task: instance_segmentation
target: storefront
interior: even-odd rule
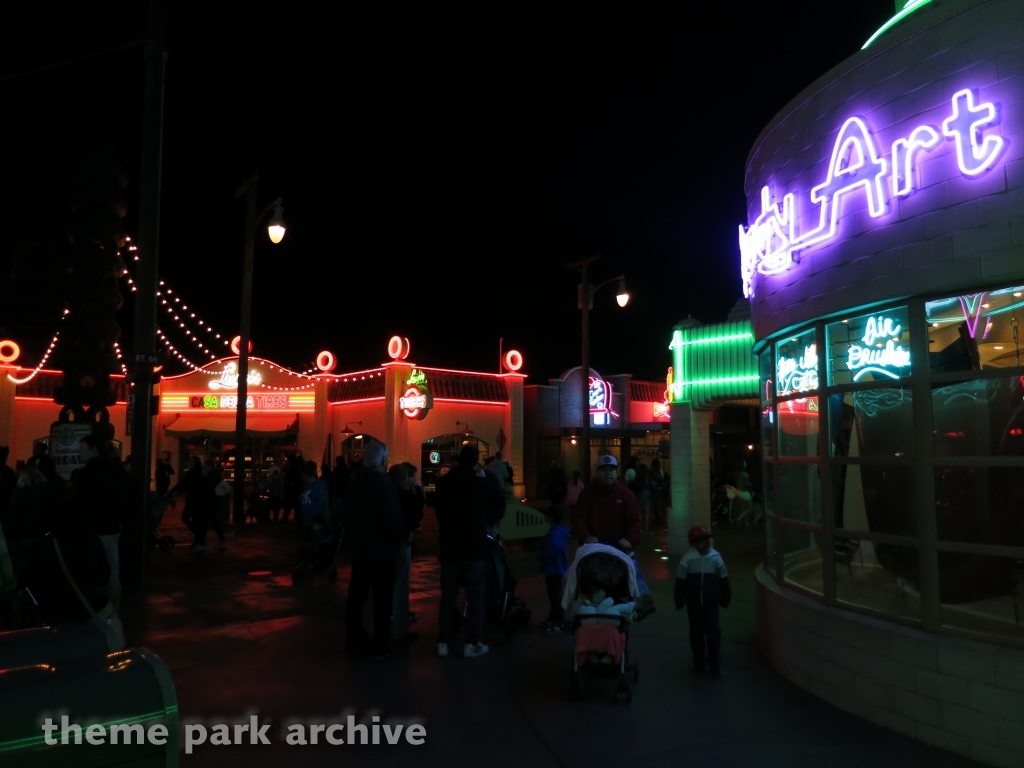
[[[634,458],[649,466],[656,458],[660,463],[668,459],[670,451],[669,429],[670,421],[665,382],[640,381],[627,374],[604,377],[591,367],[590,372],[588,414],[590,422],[590,462],[592,468],[600,454],[611,453],[623,464]],[[581,426],[580,382],[581,368],[576,366],[545,385],[531,385],[524,388],[525,426],[526,494],[532,498],[542,497],[546,492],[543,483],[545,473],[554,461],[570,476],[579,466],[578,432]]]
[[[999,706],[1009,692],[998,659],[1024,660],[1024,622],[1024,378],[1019,321],[1024,315],[1024,61],[1020,53],[1024,6],[1015,0],[915,3],[915,10],[796,97],[764,130],[749,155],[746,182],[750,225],[739,228],[744,287],[751,299],[759,367],[768,515],[758,601],[761,640],[777,670],[853,713],[882,709],[875,721],[991,764],[1020,764],[1024,748],[967,726],[971,717],[1000,717],[1019,734],[1024,710]],[[836,670],[884,664],[888,703],[868,704],[867,684],[807,672],[816,661],[815,632],[849,640],[851,648],[833,640]],[[960,713],[930,722],[898,705],[906,687],[941,708],[942,695],[919,688],[925,674],[933,674],[935,686],[964,687]],[[951,659],[964,644],[970,638],[970,675]],[[890,648],[907,648],[911,637],[918,651],[893,659]]]
[[[361,457],[363,447],[375,438],[388,445],[390,463],[408,461],[419,467],[428,490],[437,477],[453,465],[463,444],[476,443],[485,457],[501,450],[522,484],[523,374],[519,374],[521,355],[501,374],[458,371],[418,366],[408,361],[409,341],[399,338],[388,350],[393,359],[377,368],[341,374],[326,370],[314,375],[299,374],[257,357],[249,360],[246,457],[247,477],[262,476],[283,456],[296,456],[321,463],[341,454],[350,462]],[[180,376],[166,377],[159,383],[158,454],[169,457],[175,467],[184,466],[191,454],[221,460],[227,475],[233,476],[237,395],[237,358],[224,358]]]

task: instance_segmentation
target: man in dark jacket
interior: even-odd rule
[[[346,493],[344,509],[345,534],[352,549],[352,572],[345,612],[346,634],[346,649],[353,654],[362,653],[366,648],[368,638],[362,620],[363,609],[372,590],[373,596],[373,637],[369,644],[370,657],[379,661],[387,656],[391,637],[391,619],[396,567],[400,545],[409,536],[402,514],[398,489],[386,476],[388,456],[386,446],[375,441],[364,449],[364,469],[353,476]]]
[[[479,452],[475,445],[466,445],[460,452],[458,465],[437,481],[435,509],[439,527],[441,574],[438,656],[447,656],[453,635],[452,618],[456,597],[461,586],[465,587],[468,607],[464,656],[468,658],[482,655],[490,649],[481,642],[484,620],[485,558],[487,554],[487,528],[499,522],[504,513],[505,499],[503,490],[498,483],[478,466]]]
[[[129,480],[119,461],[111,458],[107,441],[92,434],[80,440],[80,458],[86,462],[79,475],[74,490],[74,507],[88,520],[90,533],[99,538],[105,550],[110,571],[108,591],[114,610],[119,612],[121,591],[119,547],[129,489]]]

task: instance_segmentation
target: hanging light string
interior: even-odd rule
[[[118,360],[123,374],[126,376],[128,375],[128,371],[123,361],[123,355],[119,344],[116,340],[114,343],[114,348],[117,360]]]
[[[60,329],[58,328],[51,340],[47,349],[39,363],[28,376],[20,379],[7,374],[8,380],[18,385],[26,383],[32,380],[42,370],[57,344],[60,334]],[[64,309],[59,322],[61,324],[71,311],[70,310]]]
[[[182,316],[177,313],[189,313],[189,318],[197,320],[199,326],[205,328],[206,332],[214,334],[214,338],[222,341],[224,345],[230,347],[229,341],[222,338],[221,334],[215,332],[212,327],[197,316],[194,311],[189,311],[188,305],[182,302],[180,296],[175,296],[173,291],[164,280],[160,280],[161,289],[156,292],[156,296],[160,299],[161,305],[190,340],[201,350],[212,359],[217,359],[217,355],[201,341],[197,333],[190,327]]]
[[[219,373],[207,371],[194,363],[178,350],[170,341],[161,329],[158,326],[156,330],[158,336],[163,343],[167,350],[171,354],[183,363],[194,370],[213,375],[219,375]]]

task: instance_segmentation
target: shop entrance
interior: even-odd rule
[[[183,471],[187,470],[191,456],[197,456],[203,461],[209,459],[220,465],[224,479],[230,482],[235,478],[235,435],[231,433],[216,433],[207,435],[189,435],[179,439],[179,465]],[[284,436],[264,437],[247,437],[245,447],[245,483],[252,483],[256,472],[257,482],[262,483],[265,479],[271,466],[285,457],[294,457],[297,453],[297,433]]]
[[[351,468],[353,463],[362,459],[364,448],[378,438],[368,434],[357,434],[349,437],[341,443],[339,456],[344,457],[347,466]]]
[[[480,453],[481,461],[490,455],[489,444],[470,435],[460,434],[450,434],[432,438],[422,443],[421,464],[421,476],[428,502],[432,501],[432,496],[435,489],[437,480],[457,464],[459,451],[466,445],[476,445]]]

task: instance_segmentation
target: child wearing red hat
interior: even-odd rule
[[[726,567],[720,554],[711,547],[711,532],[703,526],[690,527],[688,538],[691,548],[683,557],[678,568],[674,593],[676,609],[687,607],[690,629],[689,634],[692,651],[695,674],[702,674],[710,670],[711,676],[717,678],[720,674],[720,661],[719,654],[721,634],[719,623],[719,606],[727,608],[731,600],[731,590]]]

